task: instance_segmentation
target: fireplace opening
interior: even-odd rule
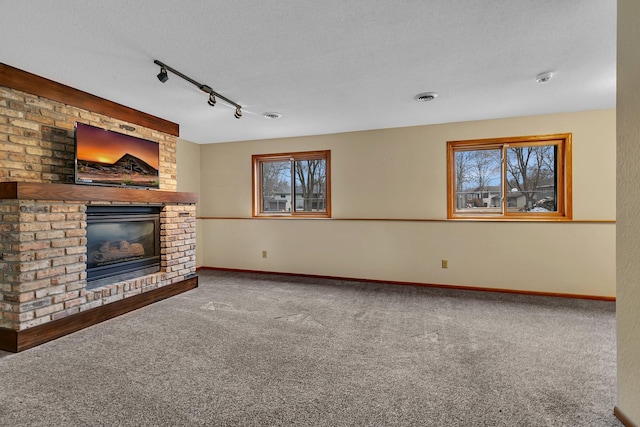
[[[154,273],[160,271],[160,215],[161,207],[151,206],[122,206],[104,205],[104,206],[87,206],[87,288],[89,289]]]

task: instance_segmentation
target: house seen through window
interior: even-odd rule
[[[259,155],[253,155],[254,191],[254,216],[275,216],[330,217],[330,187],[329,183],[330,151],[322,151]]]
[[[492,140],[448,141],[448,218],[482,218],[495,217],[507,219],[570,219],[572,214],[571,201],[571,134],[563,134],[510,138],[503,138]]]

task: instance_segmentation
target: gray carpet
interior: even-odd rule
[[[7,426],[479,426],[622,426],[612,414],[615,401],[615,303],[604,302],[251,274],[202,271],[199,288],[18,354],[0,352],[0,425]]]

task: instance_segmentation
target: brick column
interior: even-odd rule
[[[84,204],[58,201],[53,202],[26,200],[2,202],[0,228],[2,232],[2,260],[0,264],[2,293],[0,327],[18,330],[25,329],[78,312],[79,306],[86,301],[80,292],[86,285],[86,217]]]

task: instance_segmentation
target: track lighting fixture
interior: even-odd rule
[[[157,76],[160,82],[164,83],[168,80],[168,76],[167,71],[165,67],[161,67],[161,71],[160,72]]]
[[[216,98],[220,99],[235,108],[234,118],[240,119],[242,115],[242,107],[224,96],[214,91],[210,86],[199,83],[196,81],[158,60],[154,60],[154,64],[161,66],[161,71],[157,77],[163,83],[168,80],[167,70],[198,87],[202,91],[209,94],[208,105],[215,106],[217,101]]]

